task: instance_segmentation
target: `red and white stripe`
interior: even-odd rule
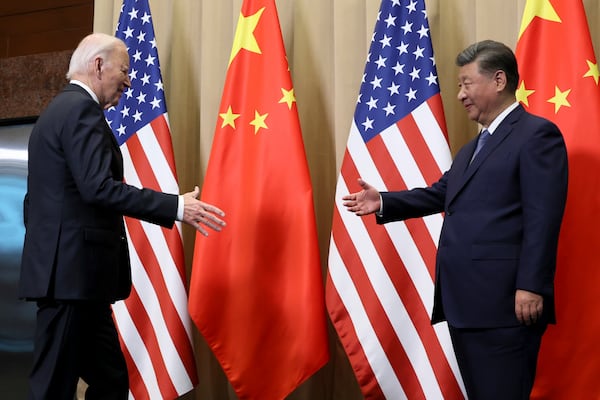
[[[125,217],[131,262],[133,289],[129,298],[113,305],[115,319],[119,332],[130,375],[130,398],[143,399],[173,399],[191,390],[197,382],[196,370],[192,345],[191,322],[187,308],[187,291],[181,225],[178,221],[172,229]],[[124,161],[125,179],[127,183],[139,187],[151,188],[168,193],[179,194],[175,165],[167,114],[166,113],[141,129],[121,146]]]
[[[464,390],[447,329],[445,324],[430,325],[430,314],[433,306],[435,257],[443,216],[439,214],[378,226],[373,216],[359,218],[345,209],[341,199],[343,195],[359,190],[356,180],[360,177],[380,191],[397,190],[426,186],[438,180],[451,164],[451,157],[446,136],[440,97],[438,93],[428,101],[423,103],[412,113],[365,143],[353,121],[336,191],[327,283],[327,304],[330,315],[351,362],[366,399],[464,399]]]

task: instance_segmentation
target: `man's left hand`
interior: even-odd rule
[[[541,295],[528,291],[517,288],[515,296],[515,310],[517,318],[521,323],[529,326],[537,322],[541,318],[543,310],[543,298]]]

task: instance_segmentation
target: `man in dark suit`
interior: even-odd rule
[[[72,56],[67,77],[71,81],[40,116],[31,134],[29,143],[27,192],[24,203],[25,235],[19,291],[19,297],[38,303],[33,366],[30,376],[30,399],[73,400],[79,376],[89,385],[86,399],[128,399],[128,375],[112,316],[111,303],[129,296],[131,288],[131,273],[123,215],[129,216],[171,228],[176,220],[184,221],[206,235],[204,225],[218,231],[224,226],[222,210],[198,200],[199,188],[183,195],[168,194],[127,185],[123,181],[123,161],[119,148],[102,110],[117,104],[124,90],[130,86],[128,53],[125,44],[117,38],[102,34],[92,34],[82,40]]]
[[[469,399],[474,400],[507,400],[528,399],[533,385],[537,358],[542,336],[548,323],[554,323],[553,282],[556,264],[557,242],[567,194],[567,156],[563,138],[558,128],[551,122],[528,113],[514,99],[519,79],[516,58],[508,46],[492,41],[483,41],[470,46],[458,55],[459,77],[458,99],[463,103],[469,117],[483,127],[482,133],[458,152],[449,170],[435,183],[429,187],[397,192],[380,192],[360,179],[362,191],[345,196],[345,207],[360,216],[375,213],[379,224],[443,212],[445,216],[438,247],[436,266],[436,282],[432,323],[447,320],[454,349]],[[476,150],[479,141],[486,144]]]

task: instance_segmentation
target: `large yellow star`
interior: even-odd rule
[[[223,120],[223,124],[222,122],[221,128],[223,128],[228,125],[232,127],[234,129],[236,128],[235,124],[235,120],[241,115],[239,114],[233,114],[232,109],[230,105],[225,113],[218,114]]]
[[[527,0],[525,6],[521,25],[519,33],[519,39],[525,30],[533,20],[536,17],[550,21],[561,22],[561,20],[549,0]]]
[[[516,100],[524,104],[529,108],[528,97],[535,92],[535,90],[530,90],[526,89],[524,81],[522,81],[519,87],[516,92]]]
[[[283,96],[279,101],[279,103],[287,103],[289,109],[291,109],[292,105],[292,103],[296,101],[293,88],[289,91],[282,88],[281,89]]]
[[[242,48],[255,53],[261,54],[261,51],[254,35],[254,31],[257,26],[265,7],[263,7],[256,13],[247,17],[240,13],[235,34],[231,53],[229,63],[229,65]]]
[[[565,90],[567,91],[561,91],[556,85],[555,88],[555,93],[554,97],[551,98],[547,101],[555,105],[555,114],[557,114],[560,108],[560,107],[565,106],[571,107],[570,103],[568,102],[567,97],[570,93],[571,89]]]
[[[254,120],[249,123],[254,126],[255,135],[257,134],[260,128],[268,129],[268,127],[265,122],[266,119],[268,115],[268,113],[266,113],[262,115],[256,110],[255,111],[255,116]]]
[[[597,63],[592,63],[591,61],[587,60],[586,61],[588,65],[589,69],[583,77],[593,77],[598,86],[600,74],[599,70],[598,65]]]

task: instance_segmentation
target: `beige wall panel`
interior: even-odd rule
[[[443,101],[451,149],[454,154],[472,134],[470,130],[474,129],[465,117],[462,107],[456,98],[457,86],[457,70],[454,63],[456,55],[466,44],[474,42],[476,37],[475,10],[474,6],[475,0],[457,0],[449,1],[439,1],[438,15],[435,20],[430,20],[430,26],[432,33],[432,39],[438,71],[441,93]]]
[[[584,0],[584,5],[586,9],[586,12],[591,35],[594,46],[596,56],[597,60],[600,56],[600,1],[596,0]]]
[[[332,67],[334,63],[333,28],[331,21],[333,10],[332,3],[319,0],[307,0],[303,1],[295,1],[293,13],[294,19],[293,26],[290,31],[294,45],[290,45],[290,37],[285,28],[286,49],[293,81],[305,147],[313,184],[315,204],[318,220],[330,219],[331,212],[330,207],[332,196],[330,186],[335,184],[331,178],[335,173],[335,144],[334,140],[333,105],[335,100],[333,72]],[[325,255],[327,243],[327,224],[319,224],[321,256]],[[281,1],[278,4],[280,15],[284,15],[287,2]],[[325,192],[317,193],[319,187],[324,188]],[[318,9],[318,13],[313,12]]]

